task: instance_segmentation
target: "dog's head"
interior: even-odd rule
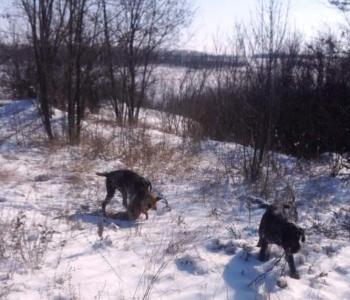
[[[163,198],[159,196],[154,193],[150,192],[148,194],[149,199],[148,208],[149,209],[157,210],[157,202]]]
[[[288,220],[295,222],[298,220],[298,214],[297,209],[295,205],[295,203],[291,202],[286,202],[288,203],[284,203],[282,207],[282,211],[285,218]]]
[[[292,223],[288,223],[284,226],[283,230],[282,239],[282,245],[285,250],[290,253],[296,253],[300,250],[301,246],[300,242],[305,242],[305,230],[300,227]]]

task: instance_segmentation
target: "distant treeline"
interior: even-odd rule
[[[302,157],[314,157],[326,151],[341,152],[350,152],[350,53],[341,45],[331,38],[324,39],[320,38],[312,44],[303,46],[291,44],[278,54],[274,53],[247,58],[245,63],[238,67],[234,66],[212,73],[216,86],[188,84],[187,90],[183,91],[181,97],[177,96],[168,100],[168,109],[173,112],[185,115],[199,122],[203,129],[205,135],[216,139],[233,141],[252,146],[257,153],[272,149]]]
[[[153,57],[153,63],[159,64],[184,67],[196,69],[215,68],[220,68],[234,66],[241,66],[245,63],[240,58],[232,55],[228,55],[210,54],[203,52],[192,51],[176,50],[163,50],[158,52],[156,56]]]
[[[299,48],[293,45],[277,54],[261,54],[248,58],[225,55],[216,55],[185,51],[160,51],[149,58],[152,64],[184,67],[211,74],[211,83],[208,82],[208,77],[203,76],[203,82],[190,83],[184,84],[185,88],[177,94],[164,96],[167,101],[164,109],[172,112],[190,117],[200,123],[206,136],[221,140],[229,140],[256,147],[259,149],[268,148],[302,157],[312,157],[326,151],[350,152],[350,54],[330,39],[321,39],[314,44]],[[2,83],[17,98],[36,97],[35,86],[35,67],[31,58],[33,51],[29,45],[1,45]],[[94,71],[95,79],[87,88],[93,88],[86,99],[86,105],[92,109],[99,105],[99,101],[111,97],[107,78]],[[106,69],[108,62],[102,59],[95,63],[94,69]],[[117,62],[120,55],[117,49],[113,49],[113,56]],[[90,52],[99,52],[97,48]]]

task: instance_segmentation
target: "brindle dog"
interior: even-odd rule
[[[96,175],[106,177],[106,184],[107,194],[102,204],[102,211],[105,216],[106,214],[106,207],[115,194],[116,190],[120,191],[123,199],[122,204],[127,210],[130,219],[133,220],[137,219],[141,213],[145,213],[147,220],[148,216],[147,210],[152,209],[156,209],[156,202],[160,200],[161,198],[152,193],[152,186],[149,180],[130,170],[123,169],[110,172],[100,173],[96,173]]]

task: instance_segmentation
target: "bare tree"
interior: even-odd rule
[[[66,80],[66,93],[68,108],[68,129],[69,139],[71,143],[75,143],[79,141],[81,121],[84,107],[81,96],[81,82],[82,78],[81,70],[83,45],[84,21],[86,13],[86,8],[87,0],[68,0],[68,13],[67,32],[65,40],[65,44],[67,48],[67,59],[65,76]]]
[[[113,37],[113,33],[117,33],[119,26],[119,16],[121,12],[119,10],[115,11],[116,15],[111,14],[112,8],[106,0],[101,0],[103,16],[104,45],[104,52],[105,63],[110,84],[111,103],[114,109],[115,116],[118,121],[123,117],[123,100],[119,97],[123,94],[121,90],[122,88],[118,83],[116,76],[116,63],[118,60],[118,53],[115,52],[116,47],[113,47],[113,44],[118,44],[114,34],[114,40]]]
[[[27,44],[26,36],[21,34],[19,30],[20,25],[16,22],[16,18],[8,14],[5,19],[7,21],[0,27],[4,29],[0,31],[0,66],[1,70],[0,79],[0,92],[4,92],[6,96],[17,99],[28,98],[35,98],[36,96],[33,87],[35,84],[35,80],[33,76],[34,63],[32,58],[33,54],[32,48]]]
[[[92,77],[93,69],[97,60],[97,45],[101,42],[99,39],[103,30],[100,24],[101,8],[100,2],[96,0],[20,0],[20,4],[26,15],[30,28],[30,45],[33,49],[35,59],[37,83],[37,93],[46,131],[50,140],[54,138],[51,127],[50,112],[52,106],[59,106],[67,111],[68,124],[67,128],[70,144],[79,142],[82,121],[84,116],[86,101],[91,99],[93,81]]]
[[[248,78],[254,78],[251,82],[259,93],[250,95],[244,109],[249,117],[250,121],[245,120],[243,121],[250,129],[250,141],[247,142],[254,148],[247,162],[247,173],[250,180],[254,181],[259,177],[265,152],[270,147],[276,123],[279,116],[279,99],[276,92],[276,81],[278,69],[278,59],[285,41],[287,30],[289,3],[285,4],[284,0],[262,0],[257,10],[257,21],[252,23],[251,32],[247,31],[248,43],[246,53],[251,56],[251,59],[247,59],[248,64],[247,73]],[[240,117],[247,118],[244,115]]]
[[[99,2],[91,0],[66,0],[68,4],[63,48],[64,56],[64,60],[63,64],[65,67],[63,82],[63,89],[62,93],[67,102],[68,122],[68,134],[70,143],[79,143],[80,139],[82,121],[84,117],[87,100],[91,99],[91,94],[97,94],[94,91],[94,73],[99,67],[99,50],[102,39],[103,28],[101,25],[102,7]]]
[[[51,120],[50,105],[51,107],[50,91],[52,87],[53,79],[53,67],[55,58],[58,52],[59,46],[62,40],[62,31],[64,18],[64,12],[66,9],[66,0],[20,0],[20,4],[28,21],[30,28],[30,39],[32,47],[33,47],[36,70],[36,77],[37,93],[40,111],[46,133],[50,141],[54,138],[51,126]],[[57,5],[63,13],[59,16],[55,15],[55,5]]]
[[[31,30],[31,38],[34,51],[35,62],[36,62],[37,75],[38,95],[41,113],[45,129],[49,139],[53,139],[53,136],[51,126],[49,106],[48,87],[48,76],[50,72],[49,68],[50,50],[49,46],[50,42],[50,27],[53,1],[49,1],[40,0],[39,3],[34,0],[22,0],[21,2],[25,13],[29,22]]]
[[[152,79],[153,67],[150,60],[157,55],[157,51],[162,47],[175,41],[178,33],[187,25],[191,15],[191,12],[186,0],[174,1],[176,0],[115,0],[115,6],[118,13],[118,26],[113,33],[117,36],[121,62],[118,71],[121,82],[122,97],[126,104],[127,110],[126,120],[130,123],[137,122],[140,108],[147,96],[147,91],[152,83]]]

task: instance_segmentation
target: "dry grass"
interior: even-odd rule
[[[28,220],[27,216],[24,213],[20,212],[14,217],[1,218],[2,220],[0,224],[2,229],[0,232],[0,259],[6,261],[16,261],[18,268],[35,270],[40,268],[41,264],[43,263],[48,246],[51,241],[54,230],[48,227],[46,224],[36,223],[32,220]]]
[[[80,146],[82,151],[83,156],[90,160],[100,159],[110,161],[117,157],[117,152],[115,148],[114,139],[113,135],[107,138],[99,134],[83,133]]]
[[[16,171],[12,169],[9,169],[5,167],[2,167],[0,170],[0,182],[4,184],[7,183],[13,182],[14,179],[16,175]]]
[[[177,178],[188,178],[193,177],[195,171],[194,164],[195,156],[190,153],[184,153],[179,146],[172,146],[168,144],[157,144],[153,143],[147,138],[141,140],[140,144],[129,149],[131,151],[126,151],[123,161],[127,167],[136,170],[150,178],[153,181],[161,180],[165,175],[169,180]]]

